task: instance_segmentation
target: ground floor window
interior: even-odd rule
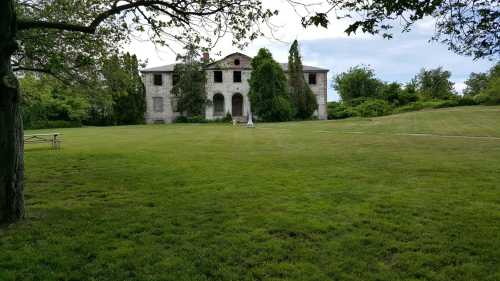
[[[163,97],[153,97],[153,111],[156,112],[163,112]]]
[[[224,114],[224,96],[221,94],[215,94],[213,98],[213,104],[214,112],[214,116],[223,116]]]

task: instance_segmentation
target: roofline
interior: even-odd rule
[[[167,73],[172,72],[174,71],[166,70],[150,70],[144,69],[146,70],[139,70],[139,72],[144,73]]]
[[[142,73],[171,73],[174,71],[166,70],[138,70]],[[320,69],[316,70],[303,70],[304,73],[327,73],[331,70],[325,69]],[[225,68],[223,69],[227,69],[249,70],[253,70],[250,68]],[[210,70],[215,70],[213,69],[212,69],[204,68]],[[285,71],[285,73],[288,73],[288,71]]]
[[[251,60],[252,58],[249,56],[245,54],[239,52],[236,52],[232,53],[222,58],[207,65],[205,68],[209,68],[209,67],[226,59],[227,58],[236,54],[246,57]]]
[[[204,69],[215,69],[210,67],[224,60],[229,57],[234,55],[238,55],[243,56],[251,60],[252,58],[249,56],[245,54],[238,52],[234,52],[224,57],[205,66]],[[140,70],[141,73],[170,73],[174,71],[166,70],[153,70],[143,69],[145,70]],[[330,71],[329,69],[325,69],[317,67],[314,68],[320,68],[316,70],[303,70],[304,73],[311,73],[313,72],[326,73]],[[250,70],[253,68],[237,68],[227,67],[225,68],[218,68],[221,69],[237,69]],[[282,66],[287,63],[278,63]],[[285,71],[286,74],[289,71]],[[311,67],[315,67],[313,66],[308,66]]]
[[[330,71],[331,70],[325,69],[320,69],[318,70],[303,70],[304,73],[314,72],[314,73],[318,72],[322,73],[326,73]],[[287,72],[289,71],[284,71]]]

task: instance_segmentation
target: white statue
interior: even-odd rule
[[[250,103],[247,98],[248,117],[248,121],[246,127],[249,128],[254,128],[255,126],[252,119],[252,114],[251,110]]]

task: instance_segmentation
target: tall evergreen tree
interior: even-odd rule
[[[290,47],[288,61],[288,80],[289,92],[294,111],[294,118],[299,119],[309,119],[318,107],[316,97],[306,82],[304,77],[303,66],[300,55],[298,42],[296,39]]]
[[[186,55],[181,57],[183,63],[175,65],[173,74],[174,80],[174,84],[171,92],[174,98],[173,105],[176,111],[186,116],[198,116],[203,115],[205,106],[207,101],[205,85],[206,83],[206,74],[203,68],[203,63],[198,60],[199,56],[198,50],[192,45],[188,45],[186,48]]]
[[[256,57],[251,60],[252,70],[251,77],[249,81],[250,87],[249,95],[251,103],[252,111],[256,114],[258,118],[264,121],[289,121],[292,117],[292,108],[289,99],[285,74],[282,68],[272,57],[271,53],[266,48],[261,48]]]

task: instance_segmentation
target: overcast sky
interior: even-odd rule
[[[455,84],[455,88],[460,92],[464,87],[464,82],[471,72],[484,72],[493,66],[494,62],[486,60],[474,60],[470,57],[460,56],[448,50],[445,45],[434,42],[429,42],[434,30],[433,22],[431,18],[418,23],[410,33],[396,33],[394,39],[387,40],[375,35],[360,34],[348,37],[343,31],[349,22],[336,20],[331,17],[328,29],[311,27],[304,29],[300,24],[300,17],[294,9],[282,0],[263,0],[265,6],[270,8],[279,10],[280,14],[271,21],[275,27],[272,37],[269,31],[266,37],[260,38],[253,42],[245,50],[240,50],[232,46],[229,38],[222,39],[211,54],[212,58],[217,59],[216,53],[220,52],[222,57],[237,51],[253,56],[257,53],[258,49],[264,47],[269,49],[278,62],[287,62],[289,46],[294,39],[298,39],[300,44],[304,64],[326,68],[330,70],[329,75],[328,100],[338,100],[338,96],[331,86],[332,77],[336,74],[343,72],[356,65],[368,65],[375,70],[377,77],[385,81],[394,81],[405,83],[414,77],[421,68],[435,68],[441,66],[452,73],[451,79]],[[158,48],[146,40],[134,40],[126,49],[135,54],[142,60],[147,60],[148,67],[158,66],[175,62],[176,55],[173,51],[181,52],[179,48],[174,47],[174,51],[167,48]],[[299,9],[298,14],[305,13]]]

